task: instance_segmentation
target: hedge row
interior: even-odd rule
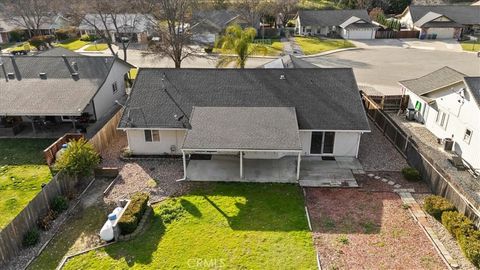
[[[453,237],[457,239],[460,247],[465,255],[476,267],[480,267],[480,232],[475,227],[474,223],[467,217],[461,213],[457,212],[452,204],[447,200],[438,196],[428,196],[425,200],[424,209],[430,214],[435,217],[440,214],[440,218],[441,222]]]
[[[148,206],[149,197],[148,193],[135,193],[132,197],[129,205],[123,214],[118,223],[122,235],[133,233],[138,226],[139,223]]]

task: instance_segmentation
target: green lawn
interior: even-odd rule
[[[89,46],[84,49],[86,51],[103,51],[108,49],[108,45],[103,43],[99,43],[101,44],[94,44]]]
[[[478,41],[464,41],[460,42],[461,45],[463,50],[465,51],[480,52],[480,42]]]
[[[7,48],[7,51],[11,52],[22,51],[30,51],[32,47],[28,42],[23,42],[25,43],[11,44],[10,48]],[[2,48],[4,48],[3,46]]]
[[[52,143],[52,140],[20,139],[0,139],[0,229],[5,227],[18,214],[41,189],[41,185],[50,181],[52,176],[49,169],[45,164],[42,150]]]
[[[65,48],[66,49],[73,51],[77,50],[91,43],[87,41],[82,41],[78,39],[74,39],[76,40],[71,40],[56,44],[56,46]]]
[[[276,41],[271,44],[272,45],[264,44],[256,44],[252,43],[250,46],[249,51],[253,54],[251,55],[262,56],[276,56],[280,55],[283,51],[283,45],[280,41]],[[218,48],[214,48],[213,52],[215,53],[228,54],[235,54],[233,50],[225,50]]]
[[[302,50],[305,55],[310,55],[319,53],[327,51],[345,48],[356,47],[352,43],[346,40],[340,39],[321,39],[313,37],[295,37],[296,42],[298,43]]]
[[[155,213],[148,230],[134,240],[119,243],[78,256],[67,262],[65,269],[248,269],[317,269],[315,251],[304,210],[303,196],[299,187],[293,185],[267,184],[234,184],[216,183],[188,195],[173,199],[169,199],[154,207]]]
[[[103,225],[106,220],[107,213],[103,208],[96,206],[91,206],[71,218],[67,227],[63,229],[57,235],[48,245],[40,255],[33,262],[28,269],[36,269],[40,270],[51,269],[55,269],[60,262],[67,253],[70,254],[86,249],[89,244]]]

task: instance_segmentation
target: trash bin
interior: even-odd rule
[[[420,35],[419,39],[422,40],[424,40],[426,36],[426,35],[427,34],[424,33],[420,34]]]
[[[447,151],[452,151],[454,142],[452,138],[445,138],[444,150]]]
[[[437,34],[432,34],[432,39],[436,39],[437,38]]]

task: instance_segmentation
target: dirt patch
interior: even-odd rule
[[[373,192],[360,189],[343,189],[309,188],[307,192],[307,204],[310,212],[315,242],[320,257],[322,269],[445,269],[446,267],[428,238],[403,206],[400,196],[392,192]]]
[[[393,191],[394,187],[383,182],[379,179],[375,179],[367,176],[372,173],[376,176],[389,180],[401,185],[400,189],[414,189],[416,193],[429,193],[431,192],[429,188],[424,181],[416,182],[411,182],[406,180],[403,176],[401,172],[387,171],[389,172],[379,171],[373,172],[368,172],[362,175],[355,175],[356,180],[359,185],[363,190],[372,191],[383,191],[388,192]]]

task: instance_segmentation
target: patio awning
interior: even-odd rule
[[[271,151],[300,152],[302,148],[299,136],[298,124],[296,116],[295,108],[291,107],[194,107],[192,113],[191,124],[192,128],[187,133],[182,148],[183,150],[198,151]]]

